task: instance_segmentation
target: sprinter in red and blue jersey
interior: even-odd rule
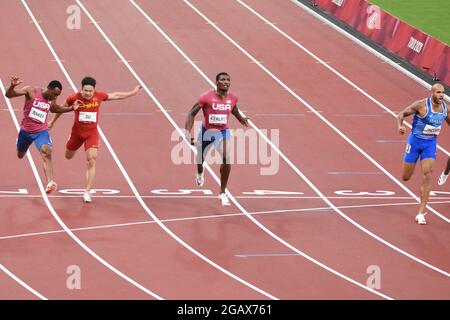
[[[230,139],[229,120],[231,114],[236,117],[242,125],[248,126],[248,118],[242,116],[237,106],[238,97],[229,91],[231,80],[227,72],[222,72],[216,75],[216,89],[209,90],[200,95],[196,104],[192,108],[185,123],[186,137],[189,142],[190,136],[190,132],[193,126],[195,117],[201,109],[203,112],[204,120],[198,140],[197,149],[197,175],[196,180],[197,186],[202,186],[204,182],[203,165],[205,154],[212,145],[221,153],[223,163],[220,168],[221,177],[220,198],[222,205],[226,206],[231,205],[226,194],[226,188],[231,169],[231,165],[229,159],[229,143],[226,142]]]
[[[46,88],[25,86],[20,89],[16,87],[23,82],[19,77],[12,76],[10,85],[4,94],[8,98],[13,98],[23,96],[25,97],[25,102],[23,110],[23,117],[17,141],[17,155],[19,159],[23,158],[33,142],[43,158],[44,164],[44,171],[47,181],[46,194],[56,190],[57,185],[53,180],[53,171],[51,153],[52,155],[52,144],[48,130],[47,118],[48,112],[57,113],[63,113],[75,110],[79,104],[69,107],[63,107],[56,104],[56,98],[61,94],[62,86],[60,82],[56,80],[51,81]]]
[[[444,100],[445,93],[443,84],[436,83],[432,86],[430,97],[415,102],[398,114],[398,129],[400,134],[404,134],[407,130],[403,125],[403,119],[414,114],[413,120],[412,129],[407,141],[404,157],[402,176],[404,181],[408,181],[411,177],[414,171],[417,160],[421,158],[422,176],[422,181],[419,211],[415,219],[418,224],[426,224],[425,215],[425,211],[428,200],[431,187],[431,178],[436,158],[437,141],[437,137],[440,133],[442,124],[444,120],[450,125],[449,112]]]

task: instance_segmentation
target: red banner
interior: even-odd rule
[[[324,10],[329,12],[339,19],[346,23],[366,36],[390,51],[433,76],[437,76],[443,82],[450,86],[450,47],[393,16],[367,1],[368,0],[315,0],[316,3]]]

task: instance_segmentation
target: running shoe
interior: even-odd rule
[[[196,178],[196,182],[197,186],[201,187],[202,185],[203,187],[204,181],[204,175],[202,172],[201,174],[197,173]]]
[[[426,213],[422,214],[423,213],[418,213],[418,214],[415,218],[415,220],[418,224],[423,225],[427,224],[426,223],[426,221],[425,217]]]
[[[443,185],[446,181],[448,177],[448,174],[445,174],[444,170],[439,177],[438,181],[438,185]]]
[[[49,194],[57,189],[57,184],[52,180],[50,181],[49,181],[45,189],[45,191],[48,195]]]
[[[227,197],[226,193],[220,193],[219,197],[220,197],[221,202],[223,206],[229,206],[231,205],[229,201],[228,196]]]
[[[84,192],[83,196],[83,200],[85,203],[89,203],[93,201],[92,200],[91,196],[89,192]]]

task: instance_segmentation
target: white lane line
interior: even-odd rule
[[[434,266],[399,248],[370,231],[346,215],[340,210],[327,198],[320,191],[271,141],[254,125],[252,121],[249,121],[250,124],[258,133],[286,162],[321,198],[341,216],[356,227],[379,241],[394,250],[423,265],[450,278],[449,273]],[[259,65],[261,68],[293,95],[319,117],[354,146],[355,148],[359,148],[360,152],[364,154],[368,159],[372,159],[367,154],[352,142],[318,112],[297,95],[288,87],[272,74],[268,69],[261,65]],[[247,52],[225,33],[212,23],[211,26],[224,36],[227,40],[237,47],[242,52],[253,61],[257,60]],[[162,35],[168,39],[177,50],[185,59],[189,60],[189,57],[155,24],[153,24],[155,28],[159,30]],[[182,0],[206,21],[211,21],[187,0]],[[191,65],[210,83],[213,88],[214,84],[198,67],[198,66],[192,63]],[[151,20],[142,9],[135,4],[133,0],[129,0],[146,16],[146,18]],[[407,189],[416,200],[418,200],[414,194],[401,184],[400,185]],[[269,233],[283,241],[284,241],[272,233],[263,226],[262,226]],[[254,222],[260,225],[253,217],[250,217]],[[237,202],[233,201],[239,208],[240,206]],[[283,242],[286,246],[291,246],[287,243]],[[384,168],[378,165],[381,169],[385,170]],[[448,220],[447,218],[443,217],[441,218]],[[377,164],[375,160],[373,164]]]
[[[138,191],[109,142],[99,126],[98,129],[100,135],[121,172],[141,206],[156,223],[168,234],[180,244],[195,255],[212,266],[246,286],[263,295],[271,299],[278,300],[276,297],[242,279],[233,273],[225,269],[202,254],[189,245],[175,234],[160,221],[155,214],[151,211],[142,198]],[[74,90],[77,91],[77,89],[62,63],[40,27],[39,29],[47,44],[51,50],[61,69]],[[92,17],[80,1],[77,0],[77,3],[82,9],[99,31],[103,34],[103,32],[96,21]],[[129,62],[121,57],[120,57],[123,64],[129,66]],[[105,38],[110,44],[110,39]],[[26,0],[22,0],[23,3]],[[163,298],[157,297],[161,299]]]
[[[388,200],[411,199],[411,197],[407,197],[375,196],[325,196],[329,199],[346,200],[356,200],[377,199]],[[284,200],[293,199],[323,199],[318,196],[235,196],[236,199],[257,199],[261,200],[270,199],[286,199]],[[140,196],[144,199],[213,199],[217,199],[217,196],[182,196],[172,195],[168,196],[158,195],[153,196]],[[125,195],[121,196],[117,195],[96,195],[95,198],[97,199],[101,198],[122,199],[136,199],[136,195]],[[0,195],[0,198],[41,198],[41,195],[36,194],[34,195]],[[80,198],[80,196],[74,195],[48,195],[48,198],[52,199],[53,198],[57,199],[68,198]],[[450,199],[449,197],[438,197],[430,196],[430,199],[435,200],[443,200]],[[417,204],[416,202],[413,203]]]
[[[9,270],[2,264],[0,264],[0,269],[3,271],[10,277],[17,282],[23,287],[30,292],[42,300],[48,300],[46,297],[41,294],[31,287],[18,277]]]
[[[291,249],[291,250],[300,254],[305,258],[337,276],[357,286],[373,293],[386,299],[392,299],[392,298],[362,284],[331,268],[306,254],[279,237],[258,221],[244,209],[231,193],[226,189],[227,194],[233,203],[254,223],[265,232],[279,242]],[[129,0],[143,15],[183,57],[214,87],[214,84],[208,78],[196,65],[175,43],[133,0]],[[188,145],[191,143],[186,140],[183,133],[170,116],[165,112],[163,107],[149,90],[147,90],[148,93],[161,109],[172,124],[179,134]],[[209,166],[205,165],[208,171],[220,186],[220,180]],[[133,69],[128,65],[130,71],[145,89],[146,87],[143,82]],[[116,53],[122,57],[121,53],[115,47],[111,42],[110,44]],[[191,145],[191,150],[195,153],[198,151]],[[251,125],[261,134],[260,130],[258,129],[250,122]],[[211,25],[215,26],[211,21]],[[267,137],[264,138],[268,141]],[[274,145],[270,142],[271,145]]]
[[[156,298],[161,298],[155,294],[128,277],[115,268],[98,255],[86,245],[77,237],[75,236],[65,224],[54,209],[49,200],[43,186],[34,161],[29,151],[27,153],[27,157],[41,193],[41,197],[47,205],[48,209],[54,218],[70,237],[87,252],[93,256],[97,260],[105,266],[127,281],[134,285],[145,292]],[[13,121],[18,132],[20,131],[20,127],[17,119],[11,107],[11,103],[7,98],[5,101],[10,109],[10,113]],[[0,87],[3,97],[5,93],[5,89],[2,81],[0,78]]]
[[[299,43],[275,25],[270,22],[265,18],[241,0],[235,0],[259,18],[268,24],[274,29],[289,40],[291,42],[301,49],[333,73],[346,82],[355,89],[390,114],[396,118],[398,115],[381,103],[343,75],[334,69],[313,53]],[[387,170],[361,149],[341,132],[336,128],[336,132],[340,135],[359,151],[398,185],[420,203],[420,198],[418,197],[391,174]],[[437,211],[427,205],[428,210],[429,210],[448,223],[450,223],[450,219],[444,216]],[[288,87],[283,82],[270,73],[270,74],[278,83],[284,87]],[[437,147],[449,157],[450,153],[439,146]],[[313,108],[304,100],[300,101],[310,109]],[[326,123],[330,125],[333,129],[335,128],[327,119]],[[289,91],[296,97],[299,97],[293,91]],[[324,122],[326,117],[319,116]],[[406,122],[404,123],[411,128],[410,124]],[[266,71],[268,69],[261,67]]]
[[[328,211],[333,211],[331,207],[317,207],[315,208],[307,208],[281,209],[265,211],[249,212],[249,214],[254,215],[280,214],[287,213],[303,213],[314,212],[322,214]],[[226,214],[217,213],[199,216],[194,216],[183,218],[161,219],[162,222],[174,222],[198,220],[205,220],[221,218],[236,217],[243,217],[246,215],[241,212]],[[99,229],[104,229],[125,227],[139,225],[152,224],[156,221],[141,221],[117,224],[113,224],[69,229],[74,232],[81,231],[85,231]],[[340,209],[357,209],[375,207],[406,206],[413,205],[417,203],[406,202],[408,203],[395,203],[373,204],[362,205],[342,206],[337,207]],[[53,234],[63,233],[66,231],[62,229],[60,230],[47,231],[41,232],[29,233],[6,236],[0,236],[0,240],[12,239],[25,237],[46,235]],[[432,202],[436,204],[445,204],[450,203],[450,199],[449,201]]]
[[[427,89],[431,89],[431,85],[422,79],[412,73],[397,63],[391,60],[385,56],[369,46],[356,37],[345,31],[320,15],[300,2],[295,0],[291,0],[292,3],[297,6],[302,8],[305,11],[319,20],[324,24],[327,25],[339,33],[366,50],[378,58],[384,63],[388,64],[405,75],[414,80]],[[445,97],[447,101],[450,101],[450,97],[446,95]]]
[[[262,69],[267,74],[294,97],[299,101],[332,129],[340,136],[358,151],[367,159],[385,174],[401,188],[414,198],[418,203],[421,199],[417,196],[402,183],[397,179],[380,164],[367,153],[363,150],[341,131],[326,118],[319,113],[314,107],[296,93],[288,86],[276,76],[267,68],[261,64],[249,53],[226,33],[221,29],[215,25],[210,25],[215,29],[246,56]],[[182,0],[207,22],[210,19],[187,0]],[[446,222],[450,224],[450,220],[446,217],[429,206],[427,204],[427,209]],[[239,0],[238,0],[243,6],[246,5]],[[254,10],[249,7],[247,5],[248,10]],[[261,16],[264,21],[268,20]],[[386,108],[387,112],[391,110]]]
[[[34,162],[29,151],[27,153],[27,157],[31,166],[40,190],[43,198],[52,215],[62,228],[67,232],[69,236],[87,252],[106,267],[125,280],[156,299],[162,300],[163,298],[143,286],[124,274],[98,255],[89,247],[77,237],[73,234],[54,209],[51,204],[46,194]],[[25,1],[26,0],[22,0],[22,3],[33,21],[40,34],[55,58],[59,66],[62,67],[61,61],[56,54],[32,12]],[[20,127],[14,113],[10,109],[12,117],[16,126],[17,131],[19,131]],[[0,79],[1,88],[4,96],[5,91],[3,84]],[[70,79],[64,68],[63,70],[68,80]],[[5,100],[10,108],[11,108],[11,104],[9,100]],[[74,90],[77,91],[71,80],[70,80]]]

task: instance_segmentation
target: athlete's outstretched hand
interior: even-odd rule
[[[403,126],[401,126],[398,128],[399,134],[403,135],[404,133],[405,135],[406,130],[407,129]]]
[[[10,82],[11,80],[11,86],[16,86],[23,82],[20,78],[16,76],[12,76]]]
[[[80,100],[76,100],[72,106],[74,111],[76,110],[83,105],[83,102]]]
[[[139,85],[135,87],[133,91],[137,93],[141,88],[142,90],[142,86],[140,85]]]

